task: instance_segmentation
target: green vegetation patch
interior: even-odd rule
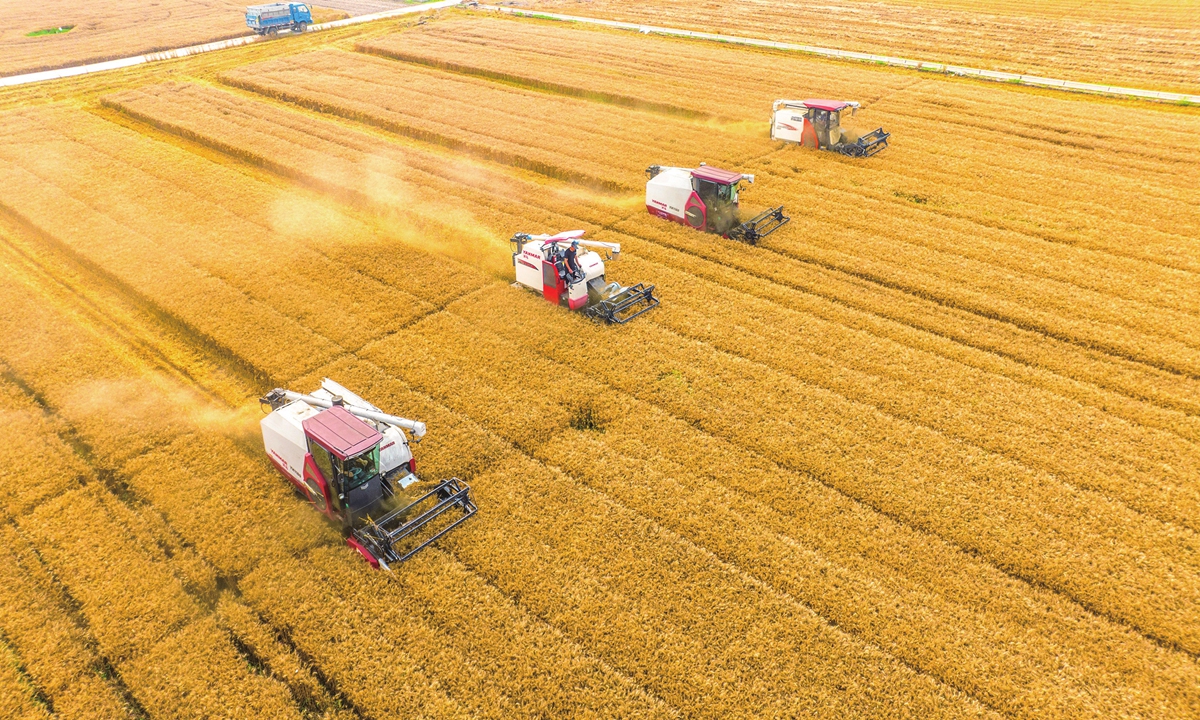
[[[76,25],[65,25],[63,26],[33,31],[25,34],[28,37],[33,37],[66,33],[73,29]]]

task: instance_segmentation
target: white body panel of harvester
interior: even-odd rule
[[[298,400],[271,412],[260,422],[266,452],[281,472],[286,472],[298,485],[302,480],[302,471],[305,456],[308,452],[302,424],[304,420],[317,414],[320,409]]]
[[[261,422],[264,444],[267,454],[275,460],[281,471],[285,471],[297,481],[301,482],[304,457],[308,452],[303,426],[304,421],[320,412],[323,408],[301,400],[296,400],[267,415]],[[410,462],[413,456],[406,436],[403,429],[386,422],[362,416],[358,418],[384,436],[380,446],[380,473],[387,475]],[[340,397],[352,414],[357,409],[382,413],[379,409],[334,381],[326,378],[319,389],[307,396],[332,403],[335,397]]]
[[[679,222],[685,222],[685,208],[689,200],[694,193],[692,181],[692,169],[666,167],[647,182],[645,203],[652,213],[655,209],[670,215]]]
[[[535,238],[532,242],[524,244],[515,261],[515,275],[517,283],[544,295],[556,287],[556,276],[546,275],[553,272],[553,266],[547,262],[549,245],[546,241]],[[605,275],[604,261],[599,254],[593,251],[578,253],[576,259],[583,274],[582,280],[566,285],[566,300],[569,308],[578,309],[586,305],[588,301],[588,282],[598,278],[603,284]]]
[[[776,111],[774,115],[771,132],[772,139],[796,143],[801,143],[804,130],[805,119],[803,109],[798,110],[789,107],[785,107]]]
[[[636,285],[624,288],[617,283],[606,283],[604,259],[595,250],[577,251],[578,274],[567,268],[566,253],[573,243],[581,247],[602,249],[607,255],[605,259],[617,259],[620,254],[620,244],[582,239],[585,230],[571,230],[554,235],[517,233],[510,240],[515,246],[513,257],[515,285],[539,292],[547,302],[581,312],[594,320],[621,324],[657,306],[659,301],[653,296],[654,286]]]

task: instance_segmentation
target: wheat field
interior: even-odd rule
[[[0,94],[0,415],[8,432],[0,450],[0,716],[25,718],[513,718],[517,717],[1180,718],[1200,716],[1200,122],[1194,108],[1110,100],[543,21],[446,10],[424,22],[376,23]],[[386,410],[426,422],[430,432],[414,452],[425,477],[461,477],[471,484],[480,513],[390,574],[373,570],[280,477],[263,453],[257,398],[276,385],[306,392],[329,376]],[[608,279],[656,284],[661,307],[623,326],[601,326],[512,286],[511,234],[574,230],[623,246]],[[645,166],[704,163],[757,175],[740,200],[748,212],[783,204],[792,222],[754,247],[651,218],[642,200]],[[774,98],[831,97],[861,101],[855,125],[891,131],[892,145],[874,158],[854,159],[771,142],[766,119]],[[964,14],[964,2],[928,4]]]
[[[1194,93],[1200,88],[1200,27],[1195,18],[1200,5],[1194,0],[990,0],[985,3],[969,0],[823,0],[819,3],[770,0],[657,0],[651,3],[633,3],[616,0],[537,0],[522,8],[758,38],[1100,84]]]

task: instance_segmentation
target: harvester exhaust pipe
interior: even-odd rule
[[[426,434],[426,425],[421,422],[345,404],[339,396],[329,400],[302,394],[280,388],[276,388],[259,400],[261,404],[270,405],[274,411],[288,402],[301,401],[317,407],[329,408],[335,405],[339,405],[355,416],[379,422],[383,422],[412,432],[414,436],[418,440]]]

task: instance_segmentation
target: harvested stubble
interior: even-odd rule
[[[619,1],[537,0],[532,7],[547,11],[758,38],[1104,84],[1197,92],[1196,74],[1200,66],[1194,47],[1200,35],[1189,3],[1172,0],[1111,0],[1080,5],[1065,0],[974,3],[960,0],[915,3],[908,0],[892,0],[867,4],[854,0],[835,0],[818,4],[764,0],[698,3],[681,0],[661,0],[633,4]]]
[[[1073,666],[1091,668],[1108,663],[1114,641],[1146,660],[1158,655],[1158,648],[1127,630],[1098,619],[1059,596],[1023,585],[928,538],[897,528],[886,532],[889,542],[909,545],[901,556],[881,547],[879,556],[867,561],[861,554],[892,522],[836,496],[805,477],[760,468],[761,461],[658,412],[600,391],[591,379],[466,329],[451,333],[439,326],[438,338],[465,337],[462,347],[444,347],[447,356],[433,355],[429,343],[407,343],[415,364],[445,370],[405,375],[432,392],[445,392],[452,407],[462,398],[471,398],[461,410],[490,427],[523,425],[544,440],[530,444],[529,452],[549,465],[568,467],[591,488],[624,504],[796,597],[810,598],[838,625],[862,634],[918,666],[1004,706],[1044,715],[1053,708],[1067,718],[1081,713],[1079,701],[1062,702],[1064,675],[1041,685],[1034,667],[1057,667],[1063,652],[1081,652]],[[1173,677],[1156,692],[1158,699],[1185,703],[1189,661],[1180,654],[1166,667],[1090,703],[1098,716],[1135,702],[1146,686]],[[498,359],[501,365],[519,363],[529,375],[558,377],[560,389],[519,406],[506,403],[521,379],[497,373],[463,382],[472,352]],[[593,449],[569,449],[588,433],[555,436],[554,427],[566,427],[576,404],[576,393],[583,393],[601,417],[604,434]],[[674,455],[683,465],[678,467],[638,441],[648,427],[655,428],[656,444],[680,449]],[[1067,639],[1062,633],[1074,634],[1074,621],[1059,625],[1063,616],[1079,618],[1104,640]],[[761,498],[762,506],[729,492],[729,485]],[[1097,678],[1086,678],[1090,670],[1077,677],[1081,688],[1094,686]],[[508,429],[512,441],[524,444],[525,431]],[[887,590],[854,578],[886,579]],[[863,519],[860,534],[847,525],[856,515]],[[1030,616],[1030,609],[1048,605],[1044,617]],[[841,507],[833,518],[813,509]],[[1062,645],[1043,645],[1041,638],[1061,638]],[[1120,672],[1137,672],[1140,661],[1133,661]],[[911,628],[927,625],[916,643]],[[605,448],[617,442],[625,459]],[[632,464],[638,470],[624,476],[619,468]],[[775,474],[778,485],[764,480],[763,474]],[[787,515],[774,519],[768,506]],[[821,549],[811,554],[804,548],[812,543]],[[844,603],[828,599],[845,592]],[[796,522],[815,528],[802,532]]]
[[[761,161],[764,174],[803,155],[804,175],[791,181],[776,178],[758,201],[773,205],[804,196],[803,240],[803,258],[977,313],[1194,376],[1197,326],[1194,310],[1200,301],[1191,272],[1141,262],[1179,263],[1179,250],[1196,244],[1179,236],[1189,226],[1188,211],[1180,218],[1179,196],[1195,195],[1195,169],[1162,183],[1177,189],[1148,193],[1144,172],[1104,169],[1099,163],[1151,155],[1162,164],[1167,147],[1189,145],[1192,133],[1157,130],[1179,116],[1120,108],[1092,115],[1078,147],[1063,148],[1083,123],[1067,100],[1039,98],[1012,101],[1005,121],[981,136],[955,126],[964,113],[939,107],[962,105],[979,118],[979,98],[1003,97],[1004,90],[952,86],[934,112],[917,110],[916,123],[888,108],[912,109],[914,90],[894,91],[872,105],[886,120],[895,117],[902,124],[890,128],[915,150],[898,149],[902,158],[890,163],[845,163],[790,148]],[[687,109],[701,107],[689,86],[664,94],[657,68],[632,66],[634,36],[533,25],[572,57],[579,93],[629,92],[627,76],[633,74],[639,101],[668,103],[676,96]],[[413,48],[407,35],[366,42],[362,48],[440,64],[449,53],[457,67],[495,74],[507,66],[535,85],[559,70],[556,59],[517,61],[491,42],[518,39],[528,24],[478,21],[461,24],[482,37],[469,53],[455,35],[460,23],[434,24]],[[766,57],[658,40],[659,49],[680,54],[676,68],[716,65],[719,83],[706,75],[708,86],[751,88],[761,110],[774,97],[795,92],[766,75]],[[1045,138],[1026,142],[1019,165],[1001,173],[983,162],[1015,125]],[[1128,135],[1142,127],[1163,139],[1153,146],[1129,148]],[[864,83],[890,74],[852,67],[837,73]],[[1107,202],[1074,200],[1089,195],[1098,175],[1105,178]],[[963,175],[981,175],[986,167],[985,183],[961,190]],[[1068,177],[1063,174],[1063,152],[1077,159]],[[819,61],[790,59],[791,64],[812,68],[828,67]],[[739,58],[735,65],[714,62],[718,53]],[[1063,111],[1049,113],[1060,126],[1046,126],[1047,105]],[[903,278],[883,270],[883,265],[907,270]],[[745,79],[742,65],[754,67],[761,74]],[[775,242],[795,243],[796,229]],[[1072,314],[1084,315],[1084,328],[1070,321]],[[592,45],[603,47],[597,59],[585,50]],[[1069,209],[1055,208],[1065,196],[1072,198]],[[956,288],[966,283],[983,298]],[[628,59],[606,62],[609,51]],[[877,237],[880,226],[894,228],[885,237]],[[1149,338],[1126,337],[1138,331],[1151,333]],[[1102,227],[1095,220],[1106,215],[1110,222]],[[895,252],[908,252],[900,264]]]
[[[1194,493],[1187,483],[1197,465],[1189,444],[1134,427],[1100,428],[1110,422],[1096,411],[1082,412],[1050,395],[1029,394],[1027,387],[974,372],[975,381],[963,383],[961,368],[911,351],[859,333],[840,340],[845,312],[814,328],[805,321],[764,342],[746,344],[747,349],[780,347],[790,332],[802,340],[821,337],[811,350],[833,356],[812,366],[775,354],[775,366],[853,397],[861,399],[1060,474],[1087,487],[1099,481],[1118,496],[1187,524],[1192,519],[1191,504],[1169,493]],[[436,179],[412,167],[437,165],[437,158],[415,150],[395,148],[361,133],[342,133],[343,146],[333,142],[324,122],[199,86],[161,86],[116,96],[109,103],[214,145],[255,147],[290,174],[336,191],[350,192],[354,182],[380,157],[394,158],[396,168],[375,173],[376,182],[390,191],[377,202],[390,205],[393,197],[438,196],[425,185]],[[704,313],[724,288],[697,282],[688,274],[674,282],[685,304],[702,303]],[[1051,453],[1041,438],[1062,437],[1093,438],[1088,445]],[[858,365],[874,377],[856,384],[838,380],[837,367]],[[494,194],[505,179],[481,170],[471,174],[474,184]],[[685,258],[659,253],[660,262],[712,275],[716,272]],[[798,294],[779,292],[773,300],[812,311],[820,306]],[[713,279],[745,291],[756,283],[722,271]],[[748,337],[729,338],[709,332],[703,338],[734,351]],[[457,188],[460,212],[477,207],[482,200]],[[529,202],[546,193],[539,186],[519,188],[518,199]],[[755,306],[751,299],[732,296],[715,309]],[[637,277],[658,277],[671,269],[654,267],[631,273]],[[933,386],[940,377],[955,379],[927,395],[913,384]],[[1150,462],[1150,456],[1174,458],[1165,478],[1161,462]],[[996,426],[995,413],[1013,414],[1013,421]],[[1146,456],[1142,467],[1129,467],[1128,458]],[[495,222],[482,207],[469,215]],[[876,347],[868,357],[859,352],[864,342]],[[774,306],[762,300],[759,313],[771,313]],[[869,363],[888,346],[886,361]],[[891,385],[879,386],[878,376],[892,376]],[[283,135],[310,140],[283,144]],[[986,399],[962,396],[976,393],[986,387]],[[285,128],[268,134],[269,123]],[[527,216],[527,208],[508,208]],[[1129,479],[1146,484],[1126,487]],[[766,340],[761,330],[750,337]],[[577,212],[581,204],[575,203],[568,212]],[[1083,423],[1072,428],[1059,422]]]
[[[521,181],[476,164],[449,162],[444,157],[409,147],[402,150],[368,134],[350,130],[325,121],[198,86],[162,86],[125,93],[105,100],[121,109],[216,147],[261,148],[254,152],[238,151],[256,163],[268,164],[287,175],[342,196],[365,199],[389,211],[401,211],[407,198],[433,202],[433,207],[452,202],[459,216],[467,214],[470,228],[483,223],[510,231],[526,218],[540,224],[584,221],[590,225],[610,224],[613,215],[628,211],[623,204],[606,203],[564,188]],[[645,222],[644,214],[634,211],[636,217],[623,225],[625,231],[742,268],[752,274],[829,296],[834,301],[890,314],[898,320],[986,348],[1065,374],[1116,388],[1135,397],[1147,396],[1186,409],[1186,380],[1044,338],[1002,322],[936,306],[928,301],[800,263],[747,252]],[[1188,423],[1186,417],[1166,415],[1155,423],[1174,427]],[[436,242],[430,247],[460,256],[461,245]],[[1077,395],[1081,392],[1072,383],[1058,384],[1059,391]],[[995,366],[995,356],[978,354],[976,361]],[[357,180],[366,177],[369,197],[363,198]],[[964,348],[959,344],[944,342],[960,357]],[[1185,390],[1185,397],[1166,397],[1164,393]],[[549,211],[535,218],[533,206]],[[370,192],[375,186],[389,188],[387,193]],[[1103,405],[1120,405],[1115,399],[1105,399]]]
[[[1065,592],[1086,606],[1125,620],[1153,636],[1189,648],[1197,644],[1189,608],[1200,590],[1194,563],[1195,534],[1139,514],[1096,493],[1079,490],[1050,475],[885,414],[753,363],[729,356],[702,344],[656,330],[653,322],[626,329],[628,343],[655,348],[654,356],[614,356],[605,336],[581,329],[565,330],[571,341],[547,331],[535,304],[514,304],[502,294],[486,293],[465,300],[452,309],[559,362],[590,368],[599,378],[734,443],[777,460],[786,467],[807,472],[893,516],[985,556],[1010,573]],[[470,392],[499,394],[492,381],[475,380]],[[411,368],[405,363],[406,372],[432,372],[426,365]],[[1083,563],[1078,547],[1094,548]],[[517,423],[506,417],[489,418],[489,422]],[[773,409],[770,418],[760,417],[764,405]],[[379,354],[376,361],[398,363]]]
[[[715,144],[708,129],[680,120],[618,107],[599,107],[586,101],[504,86],[367,55],[324,50],[236,68],[220,75],[226,83],[283,100],[548,175],[614,190],[630,190],[640,187],[644,169],[651,164],[692,166],[701,161],[735,166],[761,153],[759,140],[745,136],[730,136]]]

